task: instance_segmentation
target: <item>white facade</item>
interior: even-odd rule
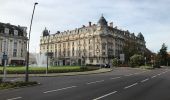
[[[128,32],[129,31],[124,31],[120,30],[115,27],[113,27],[113,23],[110,23],[110,25],[107,24],[107,22],[103,16],[102,16],[98,22],[96,26],[96,24],[91,25],[90,21],[88,26],[84,26],[80,28],[74,30],[61,32],[62,33],[58,32],[55,34],[49,35],[48,29],[47,31],[46,28],[43,32],[43,36],[41,36],[40,43],[40,53],[52,52],[53,56],[51,60],[53,63],[54,61],[56,65],[62,65],[87,64],[91,64],[96,65],[109,63],[110,64],[113,58],[113,57],[117,57],[120,55],[119,54],[123,53],[123,48],[126,44],[126,40],[130,40],[135,42],[139,44],[141,50],[146,48],[145,47],[145,40],[135,36],[135,35]]]
[[[3,55],[7,55],[7,64],[16,64],[14,65],[18,64],[21,65],[25,63],[25,61],[27,49],[26,50],[27,44],[27,36],[26,29],[28,28],[24,27],[16,26],[8,24],[0,23],[0,65],[4,64],[3,63]]]

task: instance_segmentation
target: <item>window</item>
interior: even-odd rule
[[[6,27],[4,33],[9,34],[9,29],[7,28]]]
[[[74,56],[74,52],[73,51],[72,56]]]
[[[70,51],[67,51],[68,56],[70,56]]]
[[[97,59],[97,63],[99,63],[99,59]]]
[[[14,49],[13,52],[13,57],[17,57],[17,49]]]
[[[102,45],[102,49],[105,50],[106,44],[104,42]]]
[[[93,63],[93,59],[90,59],[90,63]]]
[[[23,57],[23,49],[21,49],[21,57]]]
[[[14,45],[14,49],[18,48],[17,47],[17,42],[15,40]]]
[[[102,55],[105,55],[105,52],[102,52]]]
[[[14,30],[14,34],[15,36],[18,35],[18,31],[16,30]]]

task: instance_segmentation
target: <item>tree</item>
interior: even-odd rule
[[[161,48],[159,52],[158,53],[160,59],[158,60],[160,60],[160,64],[163,65],[167,65],[168,58],[167,47],[165,44],[166,43],[163,43]]]
[[[144,57],[142,55],[136,54],[131,57],[130,58],[130,63],[131,67],[138,67],[142,65],[144,65]]]
[[[141,54],[142,55],[141,51],[139,49],[138,51],[138,46],[136,42],[130,41],[126,41],[126,45],[123,47],[123,51],[125,55],[125,62],[127,62],[127,64],[130,59],[130,57],[134,55],[135,54]]]

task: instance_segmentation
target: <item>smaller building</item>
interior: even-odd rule
[[[0,23],[0,65],[4,65],[4,59],[7,59],[7,64],[17,65],[21,65],[25,64],[26,55],[27,49],[27,39],[28,41],[27,35],[27,31],[26,33],[27,27],[23,27],[18,25],[19,26],[12,25],[8,23],[7,24],[5,23]]]

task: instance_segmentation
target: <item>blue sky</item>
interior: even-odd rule
[[[46,26],[53,34],[57,31],[72,30],[80,27],[83,25],[88,25],[88,22],[96,23],[100,17],[102,13],[104,16],[108,22],[113,22],[114,26],[118,26],[118,28],[125,30],[130,30],[128,31],[133,32],[137,35],[140,32],[142,32],[145,38],[147,48],[155,52],[158,52],[164,42],[168,47],[168,51],[170,51],[170,16],[169,12],[170,8],[170,0],[66,0],[10,0],[0,0],[0,22],[9,23],[16,25],[26,26],[29,27],[33,7],[34,1],[39,3],[36,8],[32,29],[30,47],[30,52],[34,52],[39,50],[39,40],[43,30]]]

